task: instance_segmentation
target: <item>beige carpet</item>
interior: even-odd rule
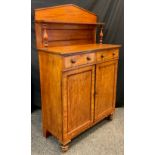
[[[56,139],[52,136],[48,137],[47,139],[42,136],[41,123],[41,111],[39,110],[32,113],[32,125],[31,138],[32,136],[31,153],[33,155],[58,155],[62,154],[69,155],[123,155],[124,149],[124,109],[122,108],[117,108],[114,117],[113,121],[104,120],[102,121],[98,124],[77,137],[73,140],[70,144],[69,150],[65,153],[60,152],[59,144]]]

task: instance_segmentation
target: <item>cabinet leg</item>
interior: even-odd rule
[[[61,144],[60,147],[62,152],[64,152],[68,151],[69,145],[70,144],[64,144],[66,145]]]
[[[113,114],[111,114],[108,116],[108,120],[113,120]]]
[[[49,137],[50,133],[49,134],[48,130],[43,128],[43,135],[45,138]]]

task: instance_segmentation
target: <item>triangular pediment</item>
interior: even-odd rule
[[[56,6],[52,7],[49,7],[37,9],[35,11],[35,20],[50,20],[54,21],[71,22],[80,22],[87,23],[96,22],[97,20],[97,16],[93,13],[85,9],[84,9],[72,4],[67,4],[65,5]]]

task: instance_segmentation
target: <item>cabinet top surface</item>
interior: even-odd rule
[[[85,53],[97,50],[105,49],[109,49],[120,48],[121,46],[122,45],[110,44],[86,44],[82,45],[78,45],[64,46],[49,47],[45,48],[38,48],[39,51],[43,51],[56,54],[65,55],[72,54],[81,53]]]

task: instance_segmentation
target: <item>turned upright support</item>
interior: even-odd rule
[[[108,120],[113,120],[113,113],[108,116]]]
[[[50,133],[47,129],[43,128],[43,135],[46,139],[47,138],[50,136]]]
[[[66,145],[60,144],[61,151],[64,152],[68,151],[69,147],[69,144],[64,144]]]
[[[100,44],[102,44],[103,38],[103,25],[101,25],[100,34],[99,33],[100,37]]]
[[[45,24],[43,24],[43,43],[44,47],[48,47],[48,38],[47,29],[47,25]]]

